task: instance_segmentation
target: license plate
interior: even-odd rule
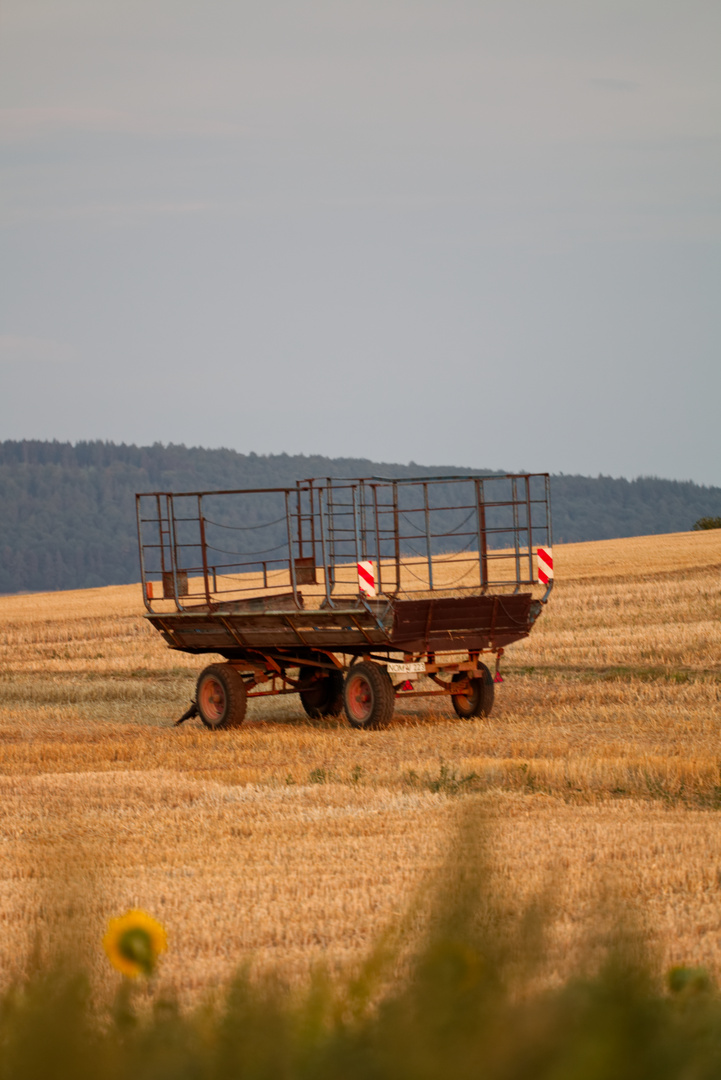
[[[408,663],[387,663],[387,670],[389,674],[401,674],[424,673],[426,667],[425,662],[412,662]]]

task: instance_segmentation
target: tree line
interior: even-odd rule
[[[378,475],[398,478],[427,475],[468,474],[478,470],[374,462],[370,460],[282,454],[272,455],[242,454],[226,449],[211,450],[172,444],[143,447],[101,441],[70,443],[27,440],[0,442],[0,593],[93,587],[134,582],[139,578],[134,495],[140,491],[179,491],[292,486],[298,478]],[[583,541],[690,530],[697,521],[721,516],[721,488],[647,477],[632,480],[559,474],[551,480],[555,542]]]

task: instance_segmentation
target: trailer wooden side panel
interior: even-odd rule
[[[512,595],[490,595],[459,598],[435,598],[398,602],[394,607],[394,622],[391,639],[396,647],[408,652],[448,651],[457,648],[473,651],[501,648],[527,636],[540,608],[529,592]]]
[[[528,635],[540,607],[529,593],[521,594],[395,601],[371,612],[361,606],[343,610],[328,609],[307,611],[289,607],[286,611],[218,609],[147,616],[172,648],[196,653],[217,652],[225,655],[249,649],[315,648],[335,652],[373,649],[419,653],[459,649],[477,651],[501,648]]]

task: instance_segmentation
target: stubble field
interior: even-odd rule
[[[661,964],[704,964],[721,977],[721,532],[708,532],[555,547],[557,586],[529,640],[508,649],[492,718],[467,723],[436,698],[401,701],[392,725],[381,732],[354,732],[342,720],[309,722],[295,697],[251,701],[247,723],[237,731],[209,733],[195,720],[176,730],[171,723],[186,708],[204,660],[172,653],[142,618],[139,586],[0,598],[0,971],[5,982],[23,970],[31,944],[44,946],[80,926],[98,985],[113,985],[98,944],[107,917],[138,905],[165,922],[171,943],[161,979],[187,1002],[221,983],[245,960],[299,984],[321,960],[334,972],[362,959],[384,927],[404,914],[445,853],[466,797],[481,793],[492,810],[490,886],[505,896],[510,917],[543,892],[551,921],[545,978],[555,982],[568,975],[599,919],[599,904],[608,893],[633,907]]]

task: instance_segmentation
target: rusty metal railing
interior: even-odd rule
[[[400,480],[382,477],[307,479],[291,487],[181,493],[146,493],[136,496],[139,549],[143,592],[148,610],[216,608],[225,604],[260,597],[286,598],[291,605],[339,607],[373,598],[358,587],[358,563],[367,562],[373,566],[376,596],[388,598],[442,593],[463,595],[493,591],[515,591],[538,584],[535,552],[539,546],[552,548],[549,474],[442,475]]]

